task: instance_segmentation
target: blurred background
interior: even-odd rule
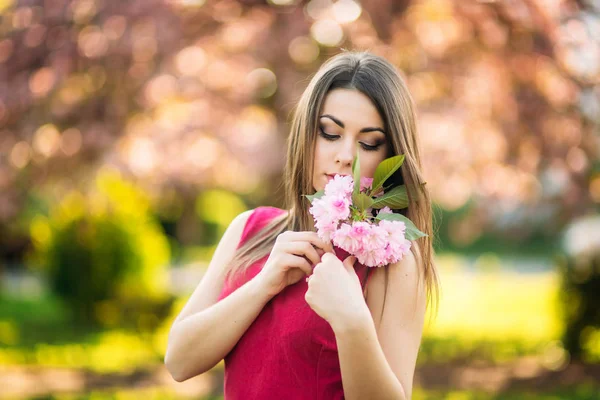
[[[415,378],[415,399],[600,399],[600,1],[594,0],[397,0],[222,0],[0,0],[0,399],[138,399],[222,399],[223,365],[181,384],[172,380],[162,364],[171,322],[198,283],[224,230],[237,214],[260,205],[282,206],[281,176],[291,112],[310,78],[324,61],[344,48],[371,51],[388,59],[402,70],[417,104],[425,177],[435,202],[436,256],[443,287],[439,315],[426,326]]]

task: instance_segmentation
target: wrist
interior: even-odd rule
[[[250,290],[253,296],[260,299],[265,303],[269,301],[274,297],[276,293],[272,293],[266,285],[264,280],[260,273],[253,278],[247,283],[250,285]]]
[[[330,324],[335,334],[355,333],[369,330],[372,326],[374,329],[374,323],[368,307],[364,303],[364,307],[361,307],[345,317],[337,319]]]

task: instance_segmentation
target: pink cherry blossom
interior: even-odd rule
[[[314,218],[317,222],[324,219],[328,217],[328,209],[327,202],[321,198],[319,199],[315,199],[312,201],[312,205],[309,211]]]
[[[377,225],[368,225],[368,234],[363,236],[362,240],[363,248],[367,251],[374,251],[380,248],[384,248],[389,235],[387,230]]]
[[[370,227],[369,223],[361,221],[357,221],[352,224],[352,228],[349,233],[350,236],[354,239],[362,243],[363,238],[369,234],[370,232]]]
[[[366,266],[371,267],[377,266],[377,262],[376,258],[373,253],[374,252],[370,252],[362,251],[363,252],[359,252],[355,255],[360,263]]]
[[[330,196],[332,197],[327,196],[326,201],[329,206],[329,211],[332,215],[332,218],[337,220],[344,219],[348,218],[350,214],[350,200],[345,197],[336,197]]]
[[[361,177],[360,180],[360,190],[362,191],[368,188],[370,189],[372,186],[373,178]]]
[[[315,225],[317,232],[318,236],[324,241],[328,241],[332,240],[333,235],[336,231],[338,225],[337,221],[331,220],[319,220]]]
[[[355,253],[360,249],[361,245],[360,240],[357,240],[354,236],[350,235],[350,231],[352,230],[352,226],[346,223],[342,223],[337,231],[333,235],[333,241],[334,245],[351,253]]]
[[[335,175],[333,179],[329,181],[325,187],[325,195],[329,196],[340,197],[344,196],[348,197],[352,194],[353,188],[353,180],[351,176]]]
[[[353,181],[351,177],[337,175],[326,185],[324,195],[320,198],[313,200],[309,211],[315,221],[315,227],[320,238],[326,241],[332,241],[334,245],[356,256],[360,263],[369,267],[378,267],[399,261],[410,251],[411,242],[405,238],[406,224],[402,221],[381,220],[377,223],[372,220],[371,208],[359,218],[363,220],[355,220],[358,215],[351,216]],[[372,178],[361,178],[361,190],[372,186]],[[383,207],[378,214],[389,214],[393,211],[388,207]]]

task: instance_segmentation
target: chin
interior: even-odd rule
[[[315,192],[317,192],[321,190],[324,190],[325,186],[326,186],[327,182],[320,181],[315,185],[313,185],[315,189]],[[326,176],[325,179],[326,181]]]

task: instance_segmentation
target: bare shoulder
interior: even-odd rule
[[[255,210],[251,209],[238,214],[229,225],[218,244],[213,257],[213,262],[210,263],[222,265],[226,264],[228,260],[232,258],[239,243],[242,237],[244,229],[250,217]]]
[[[177,322],[182,320],[194,313],[202,310],[217,302],[218,297],[223,287],[224,281],[224,272],[226,267],[233,257],[244,230],[246,223],[254,210],[249,210],[241,213],[233,219],[220,240],[205,273],[196,288],[178,316],[175,321]]]
[[[376,323],[380,320],[380,315],[383,308],[385,297],[386,309],[390,303],[391,306],[409,302],[414,304],[414,301],[421,298],[423,293],[422,282],[419,277],[423,267],[421,254],[417,244],[413,242],[410,251],[398,262],[376,269],[368,283],[366,301]],[[386,268],[388,272],[387,293],[386,290],[386,278],[385,280]]]
[[[255,210],[256,209],[250,209],[239,214],[234,218],[230,224],[230,227],[234,227],[239,228],[241,224],[242,229],[249,218]]]
[[[216,259],[221,262],[228,258],[232,257],[241,238],[245,227],[248,220],[254,211],[254,209],[243,212],[237,215],[232,221],[224,233],[217,246],[213,259]]]
[[[389,272],[390,279],[396,276],[402,276],[406,277],[418,275],[419,271],[422,267],[422,256],[418,245],[413,242],[411,246],[411,251],[404,255],[402,259],[393,264],[378,268],[373,273],[373,275],[368,284],[369,291],[371,291],[371,287],[379,287],[384,280],[386,268]]]

